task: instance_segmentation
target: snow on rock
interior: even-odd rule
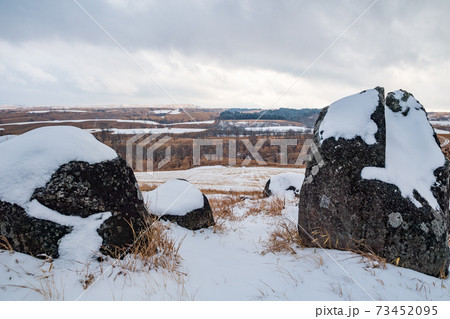
[[[337,141],[339,138],[352,139],[359,135],[363,139],[366,144],[374,144],[376,141],[374,136],[378,129],[377,125],[371,118],[378,104],[379,98],[379,92],[375,89],[371,89],[360,93],[343,98],[331,104],[328,108],[327,113],[321,124],[319,129],[320,143],[329,138],[334,137]]]
[[[360,111],[346,112],[341,116],[330,117],[325,107],[315,125],[314,142],[317,147],[316,155],[307,160],[305,178],[301,189],[298,214],[299,226],[312,236],[299,233],[304,244],[314,246],[316,241],[321,242],[325,235],[327,247],[343,249],[366,249],[386,259],[387,263],[393,263],[438,277],[443,269],[447,270],[449,262],[449,252],[447,233],[449,218],[448,206],[449,198],[449,163],[444,156],[423,107],[407,91],[397,91],[384,96],[384,89],[379,87],[375,89],[379,93],[375,111],[366,112],[367,117],[362,117]],[[344,128],[334,131],[334,137],[346,136],[346,138],[329,138],[324,142],[325,132],[321,120],[344,120],[350,127],[347,133]],[[350,110],[355,104],[353,98],[347,100],[351,106],[343,106],[341,110]],[[371,120],[379,130],[368,130],[371,126]],[[359,105],[373,106],[373,102]]]
[[[118,157],[114,159],[94,164],[84,162],[72,161],[61,166],[52,176],[50,180],[45,186],[35,190],[32,197],[45,206],[66,216],[77,216],[83,218],[88,218],[99,213],[110,212],[113,216],[99,226],[98,233],[103,239],[101,253],[109,254],[117,248],[125,247],[134,242],[134,234],[139,232],[144,226],[148,213],[142,198],[134,173],[122,158]]]
[[[170,180],[152,191],[144,194],[144,201],[147,203],[149,212],[159,217],[163,220],[169,221],[191,230],[195,230],[209,227],[215,225],[213,214],[208,199],[192,184],[185,180],[178,179],[174,180]]]
[[[277,195],[284,196],[288,192],[292,192],[297,196],[300,192],[300,191],[305,175],[300,173],[282,173],[271,177],[267,182],[263,193],[267,196],[273,195]]]
[[[192,184],[184,180],[174,179],[163,184],[154,190],[145,194],[144,196],[144,200],[148,205],[149,211],[153,214],[160,216],[166,214],[179,216],[183,216],[192,211],[203,207],[204,203],[203,196],[199,189]]]
[[[445,164],[445,158],[439,146],[436,142],[434,130],[429,123],[425,112],[421,104],[410,93],[400,90],[388,94],[387,101],[395,99],[400,102],[392,108],[385,106],[386,126],[386,162],[384,168],[374,167],[367,167],[363,169],[361,174],[364,179],[375,179],[396,185],[400,190],[403,196],[408,198],[418,207],[422,206],[414,197],[413,193],[415,189],[434,209],[439,210],[439,205],[430,188],[436,183],[435,170]]]
[[[60,259],[68,262],[75,261],[85,263],[89,261],[99,250],[102,243],[102,237],[98,234],[97,230],[104,221],[111,217],[111,213],[109,212],[95,214],[86,218],[82,218],[78,216],[65,216],[40,204],[36,199],[27,204],[26,207],[27,213],[33,217],[53,222],[60,225],[72,227],[72,231],[60,239],[59,250]]]
[[[98,141],[90,134],[78,128],[72,127],[44,127],[32,131],[0,144],[0,224],[0,234],[8,240],[14,250],[32,255],[44,254],[52,257],[85,262],[99,251],[105,254],[111,254],[117,249],[129,247],[135,240],[135,233],[139,233],[144,226],[144,220],[148,215],[135,177],[131,169],[122,158],[118,157],[115,151]]]
[[[50,179],[53,173],[63,164],[73,161],[83,161],[92,164],[116,158],[117,155],[115,151],[97,140],[90,134],[78,128],[67,126],[54,126],[39,128],[31,131],[0,144],[0,196],[0,200],[20,205],[29,201],[35,189],[44,186]]]

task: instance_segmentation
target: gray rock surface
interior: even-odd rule
[[[449,189],[448,161],[433,172],[437,182],[430,188],[439,205],[439,209],[432,208],[427,201],[414,190],[414,198],[422,207],[418,207],[408,198],[403,197],[397,185],[374,179],[363,179],[360,174],[365,167],[385,167],[386,139],[385,105],[394,112],[403,112],[402,116],[408,116],[408,112],[398,107],[398,103],[393,94],[389,94],[385,102],[383,88],[376,88],[379,93],[378,105],[371,116],[378,129],[375,135],[376,143],[368,145],[359,135],[351,139],[338,138],[327,138],[320,143],[320,126],[328,111],[328,107],[323,109],[315,125],[314,140],[319,156],[314,156],[312,149],[306,168],[305,180],[301,188],[298,219],[300,236],[305,244],[311,246],[320,245],[324,247],[351,250],[370,251],[385,258],[387,262],[419,271],[436,277],[448,270],[449,249],[447,244]],[[404,92],[404,98],[408,97],[410,93]],[[440,146],[436,137],[436,147]],[[425,118],[427,112],[422,108]],[[316,158],[324,159],[319,162]]]

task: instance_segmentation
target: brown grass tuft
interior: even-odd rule
[[[385,269],[386,267],[386,259],[376,254],[372,249],[372,248],[365,243],[364,240],[352,240],[356,243],[356,247],[357,248],[351,249],[351,251],[360,255],[363,257],[363,261],[367,263],[371,268],[376,268]],[[400,258],[398,258],[391,263],[397,266],[399,265]]]
[[[269,203],[268,212],[266,213],[272,216],[278,216],[282,215],[283,208],[284,210],[286,206],[285,200],[286,202],[285,198],[279,197],[274,197]]]
[[[215,224],[213,227],[214,233],[222,233],[226,230],[225,223],[228,221],[235,221],[240,219],[234,214],[233,210],[234,206],[242,201],[241,197],[236,195],[232,195],[234,196],[230,196],[218,198],[212,198],[209,200],[213,213]]]
[[[160,268],[175,272],[178,270],[178,267],[181,263],[181,258],[179,254],[179,250],[183,240],[178,242],[169,236],[168,227],[164,226],[158,219],[148,218],[145,223],[145,227],[138,233],[134,234],[135,240],[133,245],[128,248],[116,250],[113,255],[116,259],[118,265],[124,269],[132,271],[147,271]]]
[[[156,184],[140,184],[139,187],[141,191],[142,192],[146,192],[151,191],[157,188],[159,186]]]
[[[257,190],[257,191],[253,190],[241,191],[233,191],[216,189],[208,188],[200,188],[200,190],[203,194],[208,195],[226,195],[232,197],[238,197],[252,199],[258,199],[262,198],[263,195],[261,191]]]
[[[0,235],[0,248],[1,250],[5,250],[10,252],[14,252],[13,251],[12,247],[8,240],[5,236]]]
[[[245,214],[250,215],[254,216],[257,215],[262,214],[270,216],[281,216],[282,212],[285,207],[285,198],[281,197],[270,197],[270,198],[258,200],[257,204],[251,206]]]
[[[296,254],[296,248],[303,248],[302,242],[297,229],[292,221],[284,220],[278,224],[273,232],[269,234],[269,238],[264,244],[267,248],[260,254],[264,255],[268,253],[283,253]]]

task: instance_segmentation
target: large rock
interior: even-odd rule
[[[388,94],[385,102],[383,89],[378,87],[340,100],[323,109],[316,123],[314,133],[315,148],[311,148],[304,181],[300,194],[299,213],[299,234],[306,245],[320,244],[329,248],[371,251],[385,258],[390,262],[434,276],[447,272],[449,252],[447,242],[449,189],[448,162],[443,155],[434,131],[428,121],[426,112],[410,93],[401,90]]]
[[[134,242],[134,234],[140,231],[148,214],[132,170],[126,164],[113,150],[99,142],[90,134],[74,127],[46,127],[31,131],[0,145],[0,228],[0,235],[5,236],[14,250],[36,256],[42,254],[56,258],[62,255],[72,259],[89,256],[99,250],[104,253],[113,253],[118,248],[125,248]]]
[[[143,228],[147,212],[143,199],[133,172],[122,158],[118,158],[112,160],[94,164],[90,164],[86,162],[70,162],[61,166],[52,176],[49,182],[43,187],[35,190],[31,200],[36,199],[43,205],[64,215],[77,216],[84,218],[103,212],[111,212],[112,216],[102,223],[98,231],[102,239],[101,251],[104,253],[113,252],[116,247],[122,248],[133,243],[134,238],[133,230],[137,233]]]
[[[161,219],[176,223],[181,226],[193,230],[197,230],[203,228],[207,228],[215,225],[211,208],[207,197],[200,192],[194,185],[183,179],[177,179],[168,181],[154,190],[144,195],[150,213],[157,216]]]

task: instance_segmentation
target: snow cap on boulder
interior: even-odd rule
[[[293,173],[287,172],[289,173],[282,173],[277,175],[271,176],[269,180],[266,183],[264,190],[264,196],[267,197],[273,195],[280,196],[284,196],[288,193],[292,193],[295,195],[299,195],[302,184],[304,179],[304,174],[297,173]]]
[[[214,221],[211,208],[208,199],[192,184],[185,180],[179,179],[173,179],[163,184],[152,191],[144,194],[144,199],[147,204],[150,214],[158,216],[162,219],[177,223],[181,226],[193,230],[210,227],[214,225]]]
[[[88,258],[99,251],[109,254],[118,249],[127,247],[134,242],[134,232],[138,233],[144,225],[144,220],[148,215],[133,172],[119,156],[112,149],[98,141],[90,134],[78,128],[67,126],[52,126],[33,130],[6,142],[0,144],[0,234],[8,240],[14,250],[36,256],[42,254],[55,258],[62,257],[83,262],[88,260],[77,260],[84,257]]]
[[[50,179],[53,173],[62,165],[71,161],[81,161],[93,164],[117,158],[117,154],[114,150],[100,142],[92,135],[78,128],[69,126],[52,126],[39,128],[28,132],[0,144],[0,200],[20,205],[29,201],[35,189],[44,186]]]
[[[333,137],[337,140],[340,138],[348,139],[352,139],[359,135],[363,139],[366,144],[374,144],[376,141],[374,136],[378,129],[377,125],[370,117],[375,111],[379,103],[379,91],[376,89],[371,89],[341,99],[331,104],[328,108],[327,114],[320,123],[319,134],[321,143],[328,138]]]

